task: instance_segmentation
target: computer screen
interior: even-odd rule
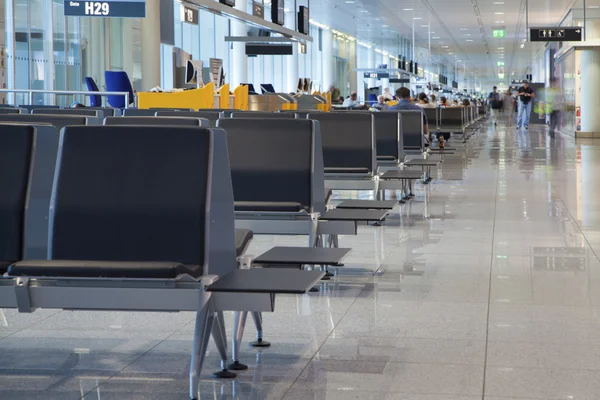
[[[298,28],[299,32],[308,35],[310,34],[310,28],[309,19],[310,19],[309,15],[309,11],[308,7],[303,6],[299,6],[298,19]]]
[[[240,85],[248,86],[248,91],[254,93],[256,93],[255,89],[253,85],[254,84],[248,83],[241,83]]]
[[[263,95],[265,93],[275,93],[275,90],[272,84],[260,84]]]

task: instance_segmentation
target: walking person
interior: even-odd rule
[[[559,124],[559,117],[563,107],[562,96],[561,90],[560,90],[555,79],[551,80],[549,89],[546,92],[546,98],[545,107],[546,111],[550,118],[549,135],[553,138]]]
[[[494,126],[497,126],[498,115],[501,111],[502,107],[502,102],[500,98],[500,94],[497,92],[497,88],[498,87],[494,86],[488,97],[488,102],[490,106],[492,121]]]
[[[517,123],[517,128],[519,129],[523,128],[528,129],[529,125],[532,105],[532,101],[535,97],[535,93],[533,89],[529,86],[529,82],[525,80],[522,86],[518,89],[517,94],[519,101]]]
[[[503,112],[505,121],[507,126],[511,126],[514,119],[514,99],[510,89],[505,92],[503,100]]]

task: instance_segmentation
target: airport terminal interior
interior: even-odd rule
[[[0,12],[0,399],[96,400],[600,400],[600,203],[600,94],[600,0],[5,0]]]

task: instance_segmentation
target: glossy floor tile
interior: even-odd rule
[[[275,313],[264,315],[265,337],[273,346],[259,350],[247,346],[256,334],[249,318],[239,359],[250,367],[232,381],[214,380],[210,374],[218,369],[218,352],[210,344],[199,390],[199,399],[306,400],[596,400],[600,398],[600,256],[600,142],[557,136],[551,139],[541,125],[520,133],[514,129],[486,127],[466,143],[455,140],[456,154],[447,156],[431,185],[417,184],[413,201],[396,208],[382,227],[359,225],[358,235],[340,237],[340,246],[354,249],[332,280],[321,285],[321,292],[300,296],[278,296]],[[163,400],[188,398],[189,355],[192,344],[194,313],[155,313],[79,312],[42,310],[22,315],[13,310],[0,310],[0,399],[8,399]],[[306,237],[256,236],[247,253],[257,255],[276,245],[306,245]],[[335,198],[371,198],[371,192],[335,192]],[[232,318],[227,315],[226,330],[231,338]]]

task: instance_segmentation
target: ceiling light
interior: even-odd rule
[[[414,11],[414,9],[410,8],[407,8],[403,9],[403,11]]]
[[[429,25],[421,25],[422,28],[429,28]]]
[[[500,50],[504,50],[504,47],[499,47],[496,49]]]
[[[495,23],[500,24],[504,23],[506,21],[495,21]]]
[[[420,17],[414,17],[413,20],[422,20],[422,18]]]
[[[592,9],[596,9],[600,8],[600,6],[589,6],[588,8]]]
[[[497,1],[492,4],[496,5],[504,5],[504,2],[502,1]]]
[[[473,40],[471,39],[466,39],[466,42],[473,42]]]
[[[353,0],[346,0],[345,3],[348,4],[353,4],[356,2]]]
[[[431,38],[435,40],[436,39],[440,39],[440,37],[433,37]]]
[[[450,46],[442,46],[442,48],[446,49]]]
[[[504,15],[504,12],[496,12],[493,14],[498,15]]]
[[[469,29],[467,28],[462,28],[459,30],[463,31],[467,31]]]
[[[524,48],[524,44],[522,44],[521,43],[520,48]]]

